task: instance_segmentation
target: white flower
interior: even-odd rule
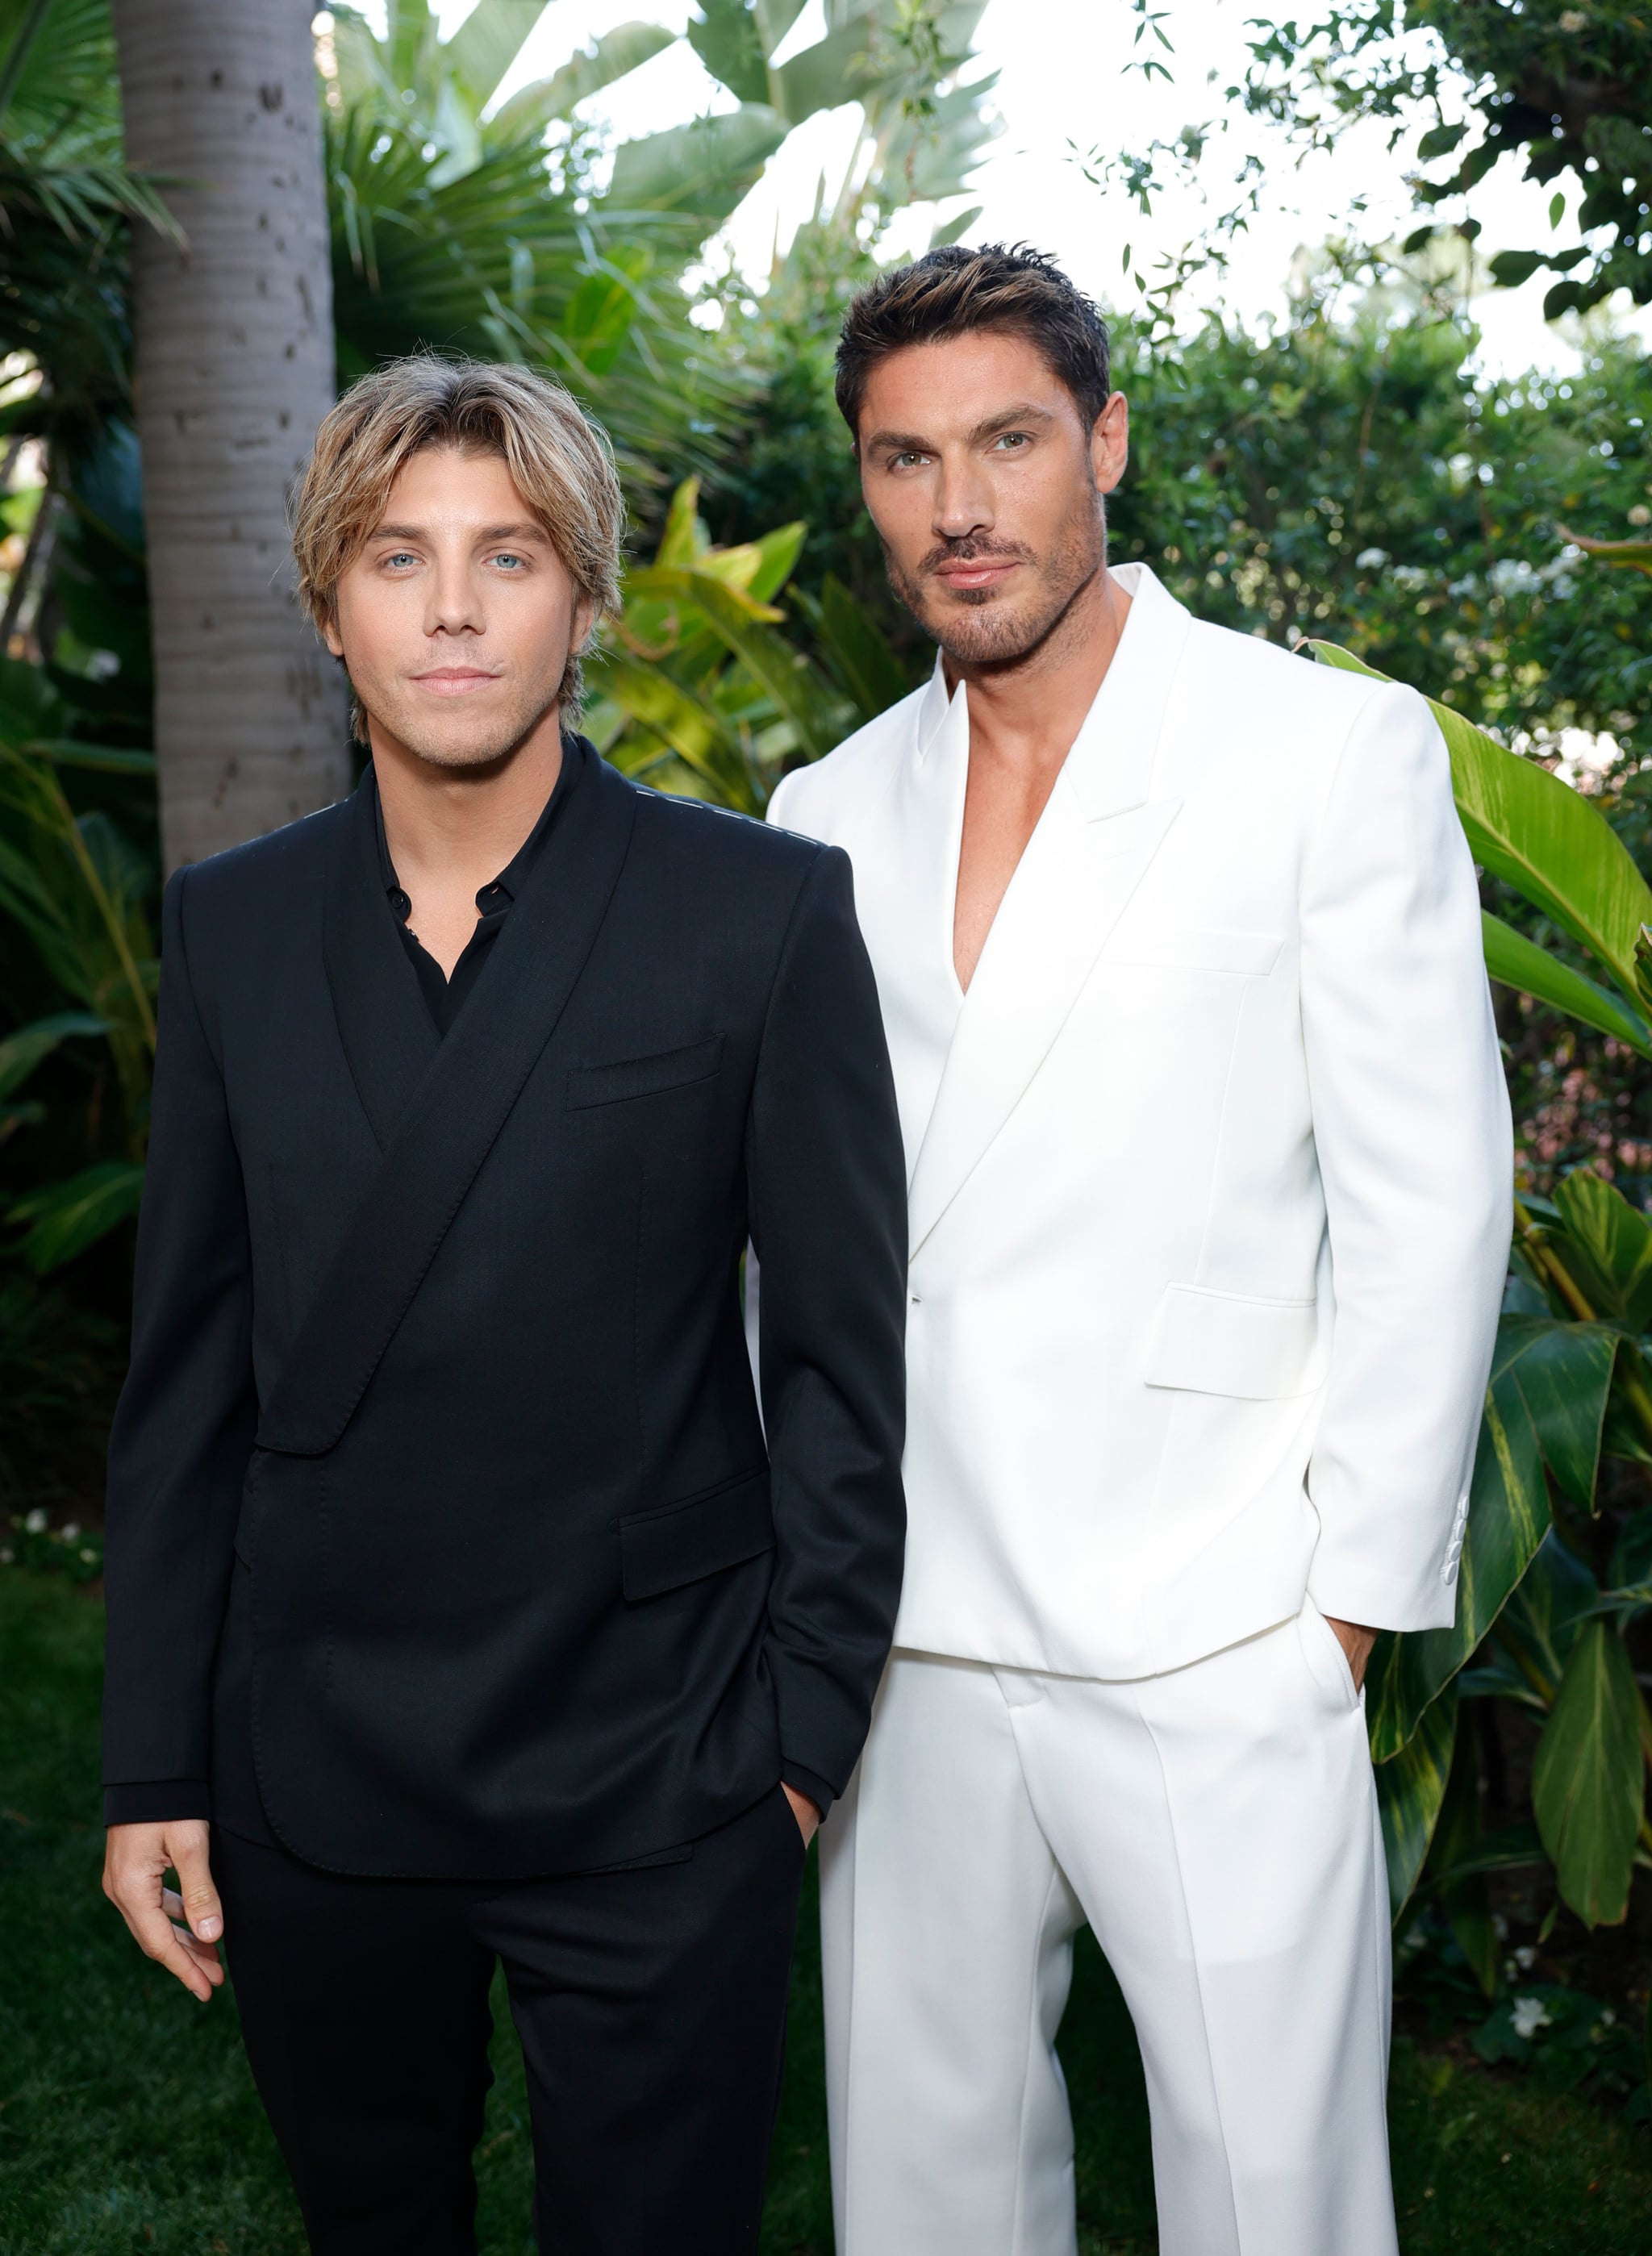
[[[1608,2028],[1615,2025],[1616,2016],[1613,2009],[1607,2007],[1603,2009],[1599,2020],[1599,2027]]]
[[[1541,1999],[1527,1996],[1514,2000],[1511,2018],[1515,2034],[1522,2040],[1529,2041],[1539,2029],[1551,2025],[1551,2017]]]
[[[45,1532],[47,1525],[47,1515],[44,1508],[35,1507],[26,1515],[24,1522],[25,1531],[33,1535]]]
[[[1522,1971],[1529,1971],[1536,1962],[1537,1954],[1535,1947],[1528,1945],[1516,1947],[1513,1954],[1515,1963]]]
[[[13,1562],[14,1553],[10,1547],[0,1547],[0,1565],[9,1565]]]
[[[1585,29],[1589,19],[1587,10],[1574,8],[1563,11],[1558,20],[1560,31],[1566,35],[1575,35]]]
[[[79,1523],[72,1521],[64,1525],[60,1533],[60,1540],[67,1544],[72,1544],[77,1540],[81,1533]]]
[[[1508,1930],[1507,1920],[1500,1914],[1493,1914],[1492,1921],[1493,1931],[1499,1940],[1507,1940]]]
[[[1361,551],[1355,559],[1356,568],[1363,569],[1379,568],[1388,561],[1388,553],[1380,547],[1373,546]]]
[[[79,1558],[82,1563],[94,1563],[96,1555],[94,1549],[88,1547],[83,1547],[79,1553]]]

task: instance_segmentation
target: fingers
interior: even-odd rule
[[[194,1938],[202,1942],[215,1942],[222,1932],[223,1923],[221,1903],[210,1874],[208,1846],[208,1829],[203,1822],[196,1821],[189,1824],[169,1829],[169,1844],[187,1922]]]
[[[222,1932],[222,1914],[208,1864],[208,1827],[203,1820],[181,1822],[118,1826],[109,1828],[103,1886],[142,1950],[204,2003],[223,1980],[215,1938]],[[176,1893],[164,1886],[167,1868],[176,1869],[180,1886]],[[173,1924],[180,1914],[187,1918],[193,1934]]]

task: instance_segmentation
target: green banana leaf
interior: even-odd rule
[[[1560,1181],[1554,1198],[1566,1231],[1565,1260],[1598,1316],[1620,1323],[1637,1336],[1652,1328],[1652,1224],[1612,1186],[1588,1169],[1578,1169]]]
[[[698,610],[736,659],[759,683],[793,726],[801,747],[809,759],[822,756],[836,739],[835,715],[807,660],[766,623],[780,616],[705,570],[656,566],[639,568],[628,576],[627,596],[674,599]]]
[[[1620,1336],[1609,1327],[1521,1315],[1504,1317],[1500,1325],[1471,1491],[1471,1505],[1459,1572],[1456,1619],[1451,1628],[1380,1637],[1367,1676],[1367,1712],[1373,1759],[1383,1764],[1403,1749],[1434,1701],[1483,1640],[1528,1568],[1551,1521],[1546,1474],[1570,1497],[1592,1492]]]
[[[787,137],[787,122],[766,104],[748,103],[737,111],[712,114],[621,145],[616,152],[608,201],[618,208],[684,212],[710,229],[726,219],[759,177],[766,162]]]
[[[71,1012],[44,1018],[16,1031],[0,1041],[0,1098],[9,1096],[64,1040],[79,1035],[103,1036],[109,1032],[108,1021],[88,1013]]]
[[[596,39],[590,49],[577,53],[548,78],[524,88],[505,102],[489,123],[489,134],[498,141],[524,138],[570,115],[579,103],[630,73],[674,42],[674,35],[661,26],[632,20]]]
[[[1422,1724],[1398,1753],[1376,1766],[1375,1777],[1387,1865],[1392,1920],[1397,1921],[1414,1892],[1426,1858],[1444,1798],[1457,1731],[1458,1696],[1454,1682],[1429,1707]]]
[[[1481,912],[1485,956],[1489,977],[1519,992],[1528,994],[1621,1041],[1644,1057],[1652,1059],[1652,1033],[1645,1020],[1616,996],[1581,975],[1490,912]]]
[[[13,1223],[29,1225],[18,1250],[23,1260],[37,1274],[47,1273],[78,1255],[137,1213],[141,1197],[145,1170],[139,1162],[101,1162],[82,1170],[72,1178],[36,1191],[12,1204],[8,1217]]]
[[[1571,1649],[1555,1705],[1538,1745],[1533,1768],[1533,1798],[1539,1833],[1554,1863],[1560,1895],[1586,1926],[1620,1923],[1626,1914],[1644,1792],[1634,1674],[1624,1643],[1605,1622],[1587,1624]]]
[[[1475,859],[1551,918],[1602,962],[1638,1012],[1640,991],[1635,968],[1636,943],[1642,924],[1652,923],[1652,894],[1633,859],[1597,807],[1536,764],[1515,755],[1448,706],[1429,700],[1449,750],[1456,803]],[[1336,645],[1316,640],[1309,645],[1322,662],[1380,680],[1390,680]]]
[[[747,812],[751,785],[737,737],[716,709],[673,680],[661,667],[641,665],[617,652],[593,660],[589,677],[594,692],[613,700],[628,716],[665,743],[710,787],[719,802]]]
[[[1593,1576],[1553,1529],[1545,1536],[1534,1562],[1497,1620],[1493,1643],[1514,1660],[1524,1703],[1545,1713],[1552,1705],[1582,1624],[1594,1611],[1600,1591]]]
[[[878,623],[834,575],[826,575],[818,600],[799,589],[793,598],[804,610],[838,685],[852,703],[857,721],[862,724],[879,716],[908,694],[913,686]]]

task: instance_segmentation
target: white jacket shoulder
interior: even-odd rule
[[[776,788],[768,804],[768,821],[810,838],[830,841],[842,817],[882,773],[891,769],[911,738],[925,690],[921,687],[868,723],[818,761],[791,772]]]

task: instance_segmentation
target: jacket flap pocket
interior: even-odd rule
[[[767,1468],[702,1495],[659,1510],[627,1516],[620,1520],[623,1589],[627,1599],[646,1599],[743,1562],[773,1547],[775,1538],[770,1507]]]
[[[1108,952],[1108,961],[1119,963],[1264,976],[1271,973],[1283,944],[1281,936],[1210,927],[1166,926],[1123,934]]]
[[[571,1068],[568,1076],[568,1108],[578,1109],[646,1096],[712,1078],[719,1069],[724,1038],[717,1036],[681,1048],[611,1063]]]
[[[1321,1378],[1316,1301],[1260,1298],[1173,1284],[1165,1289],[1149,1330],[1144,1376],[1147,1385],[1256,1399],[1281,1399],[1312,1392]]]

